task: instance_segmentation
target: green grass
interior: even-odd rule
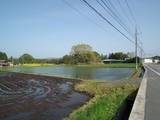
[[[63,120],[111,120],[115,117],[118,110],[123,103],[127,97],[129,95],[135,91],[138,87],[138,85],[122,85],[111,87],[107,87],[103,84],[106,82],[91,81],[87,80],[89,81],[83,81],[82,83],[75,86],[75,90],[88,93],[94,96],[92,99],[78,109],[73,112],[66,118]]]
[[[113,119],[113,118],[116,114],[118,109],[124,101],[126,99],[127,95],[128,94],[122,94],[116,95],[118,94],[114,94],[112,95],[104,96],[97,100],[92,106],[87,108],[87,109],[82,112],[80,112],[76,115],[75,119],[78,120],[109,120]]]
[[[127,85],[110,86],[106,86],[108,82],[102,81],[101,82],[97,81],[85,80],[79,84],[75,86],[75,90],[77,91],[89,93],[90,95],[94,96],[92,99],[78,109],[74,111],[67,117],[63,120],[112,120],[116,115],[119,109],[124,102],[128,96],[137,90],[139,86],[137,85],[133,85],[125,84]],[[140,73],[141,69],[140,68],[130,77],[126,79],[133,79],[138,77]]]

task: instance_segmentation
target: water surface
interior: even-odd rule
[[[61,77],[74,78],[89,80],[117,80],[125,78],[131,76],[135,71],[135,69],[133,68],[95,68],[85,67],[67,66],[52,66],[46,67],[42,66],[44,67],[33,67],[15,68],[10,68],[11,71],[20,72],[29,72],[39,74],[43,74],[57,76]]]

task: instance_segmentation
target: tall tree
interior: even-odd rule
[[[80,44],[73,46],[71,49],[71,55],[80,54],[82,52],[91,52],[92,51],[92,47],[90,45],[84,44]]]
[[[73,64],[84,63],[88,63],[86,64],[91,63],[95,63],[100,62],[100,56],[97,52],[93,51],[92,52],[92,47],[90,45],[84,44],[80,44],[73,46],[71,49],[71,55],[69,56],[64,56],[63,59],[66,64],[66,62],[68,63]],[[67,62],[68,61],[70,62]]]

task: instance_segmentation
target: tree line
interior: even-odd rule
[[[35,58],[31,55],[27,53],[26,53],[22,55],[18,58],[14,58],[12,57],[8,58],[6,53],[4,52],[0,52],[0,60],[6,60],[15,64],[19,64],[34,63],[42,63],[59,64],[85,64],[100,63],[105,59],[112,59],[125,60],[125,62],[129,63],[133,63],[135,62],[135,58],[133,53],[125,53],[121,52],[111,53],[107,56],[107,54],[105,55],[101,54],[101,55],[97,52],[93,50],[91,46],[87,44],[79,44],[72,47],[70,53],[68,55],[64,55],[62,58],[46,59],[37,59]],[[159,55],[152,58],[156,58],[160,59]],[[139,58],[138,59],[139,61]]]

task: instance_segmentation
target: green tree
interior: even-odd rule
[[[92,47],[90,45],[84,44],[80,44],[73,46],[71,49],[71,54],[69,55],[65,55],[63,58],[63,63],[68,64],[74,64],[85,63],[83,64],[95,63],[100,62],[101,59],[99,54],[95,51],[92,51]]]
[[[100,56],[102,60],[107,59],[107,55],[105,55],[101,54]]]
[[[125,60],[125,58],[128,58],[128,55],[124,53],[120,52],[116,52],[118,53],[113,53],[109,54],[109,59],[114,59]]]
[[[127,63],[136,63],[136,58],[135,57],[133,58],[128,59],[124,62]],[[137,62],[140,63],[140,59],[141,58],[137,57]]]
[[[100,62],[101,60],[101,56],[98,52],[94,51],[93,52],[94,56],[93,54],[94,58],[94,62]]]
[[[155,56],[151,58],[156,59],[160,60],[160,56]]]
[[[73,57],[69,55],[67,55],[63,56],[62,60],[63,58],[63,63],[66,64],[72,64],[72,59]]]
[[[33,63],[34,62],[34,58],[29,54],[23,54],[22,57],[21,55],[19,59],[20,63],[24,64],[25,63]]]
[[[92,51],[92,47],[90,45],[84,44],[80,44],[73,46],[71,49],[71,55],[80,54],[82,52],[91,52]]]
[[[7,54],[4,52],[0,52],[0,60],[8,60]]]

